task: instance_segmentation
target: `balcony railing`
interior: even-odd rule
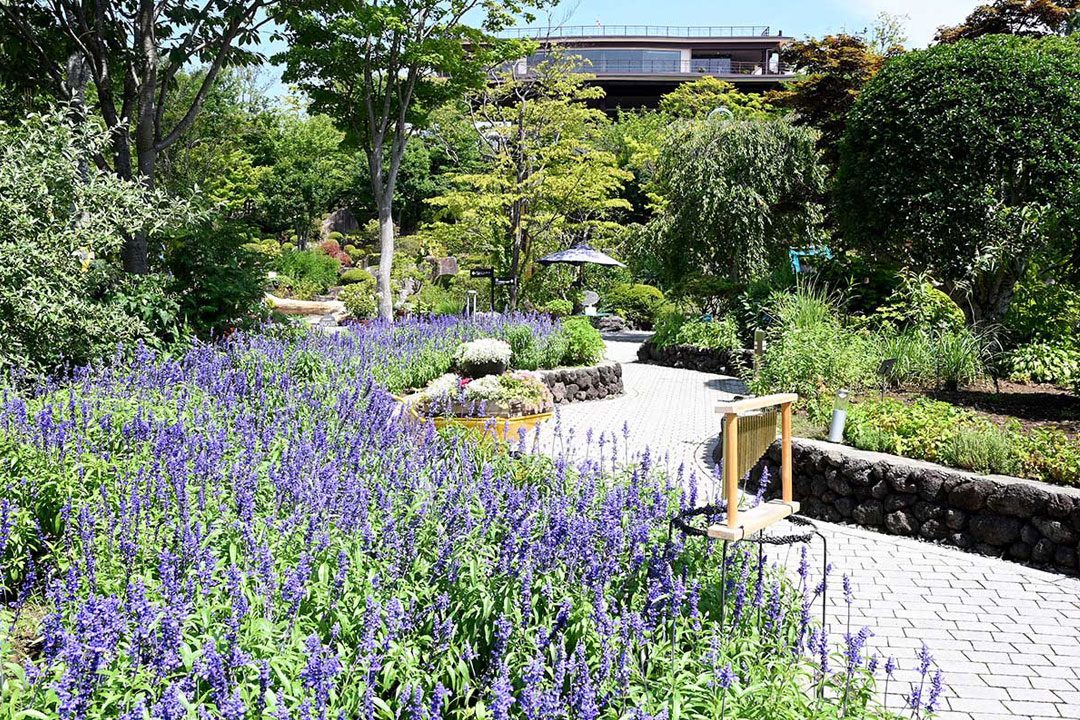
[[[614,74],[694,74],[720,76],[729,75],[751,76],[758,75],[764,76],[787,75],[793,74],[793,70],[782,64],[767,64],[759,62],[746,62],[717,58],[715,59],[695,59],[679,61],[661,60],[653,61],[645,60],[626,62],[603,61],[576,65],[574,70],[599,76]],[[514,66],[518,72],[526,66],[523,62]],[[536,66],[528,66],[529,71]]]
[[[535,28],[511,28],[498,33],[501,38],[527,38],[540,39],[563,38],[608,37],[669,37],[692,38],[741,37],[756,37],[769,36],[771,32],[770,26],[743,25],[738,26],[670,26],[632,25],[580,25],[576,26],[558,26]]]

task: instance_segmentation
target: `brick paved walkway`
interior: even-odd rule
[[[836,570],[830,594],[830,633],[842,634],[847,610],[839,589],[839,573],[850,573],[856,598],[852,607],[853,627],[870,626],[875,633],[869,650],[896,657],[904,669],[890,686],[889,708],[900,709],[916,651],[924,640],[931,649],[949,687],[940,716],[944,720],[993,720],[997,718],[1080,718],[1080,580],[1057,575],[916,540],[818,522],[829,543],[829,558]],[[635,363],[638,337],[628,334],[608,343],[608,356],[623,363],[626,394],[620,398],[561,407],[560,420],[564,436],[573,428],[578,439],[589,429],[615,434],[621,442],[624,423],[629,429],[629,443],[635,450],[648,446],[655,457],[673,470],[683,465],[687,476],[694,470],[704,493],[712,487],[709,439],[720,425],[712,407],[739,387],[735,379],[690,371]],[[776,560],[794,567],[798,562],[798,551],[774,550]]]

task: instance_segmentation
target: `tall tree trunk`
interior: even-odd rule
[[[523,226],[522,221],[524,201],[519,198],[514,201],[511,212],[512,232],[512,246],[510,272],[511,277],[514,281],[510,286],[510,297],[508,309],[515,312],[518,307],[519,297],[518,284],[517,280],[520,267],[523,238]]]
[[[519,288],[518,277],[520,269],[524,232],[524,222],[525,200],[518,196],[513,203],[511,216],[512,226],[511,278],[509,310],[514,311],[518,310],[519,294]],[[515,160],[515,191],[519,194],[528,174],[525,164],[525,124],[526,102],[525,96],[519,100],[516,132],[517,138],[517,150]]]
[[[159,61],[156,43],[154,17],[156,4],[151,0],[140,0],[138,37],[139,66],[138,113],[135,128],[135,141],[138,179],[148,189],[154,189],[157,154],[156,118],[156,98]],[[149,271],[148,252],[148,235],[144,232],[138,232],[126,238],[122,252],[124,271],[135,274],[145,274]]]
[[[80,125],[85,119],[85,93],[90,73],[88,65],[82,52],[75,52],[69,57],[66,70],[65,84],[70,98],[71,108],[70,112],[74,122]],[[81,153],[78,162],[78,177],[80,183],[85,184],[89,177],[89,157]]]
[[[949,287],[949,294],[962,309],[970,323],[996,334],[1004,321],[1015,292],[1016,285],[1023,277],[1030,259],[1025,256],[1018,256],[1008,260],[1003,260],[1000,266],[993,270],[981,272],[969,286],[957,287]]]
[[[378,270],[377,287],[380,295],[379,300],[379,313],[381,318],[388,320],[393,320],[393,300],[391,286],[391,273],[394,254],[394,246],[395,242],[391,200],[392,194],[380,193],[377,199],[378,208],[380,260]]]

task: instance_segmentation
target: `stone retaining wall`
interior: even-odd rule
[[[722,350],[686,345],[672,345],[659,348],[654,346],[648,341],[639,346],[638,355],[639,361],[673,367],[731,376],[740,376],[744,368],[750,368],[753,363],[753,350]]]
[[[793,493],[806,516],[833,522],[851,523],[890,534],[911,536],[1073,574],[1080,574],[1080,490],[1004,476],[984,476],[896,456],[859,450],[822,441],[799,439],[793,441]],[[771,479],[768,496],[778,495],[780,447],[777,441],[751,474],[750,489],[755,489],[763,466],[768,465]]]
[[[557,404],[600,399],[621,394],[623,390],[622,367],[618,362],[608,361],[595,366],[572,368],[563,368],[539,371],[542,379],[552,393]]]

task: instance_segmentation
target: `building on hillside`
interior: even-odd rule
[[[794,78],[794,72],[779,61],[780,49],[792,39],[765,26],[705,26],[697,27],[618,25],[511,28],[505,36],[532,38],[541,44],[538,52],[513,64],[514,74],[523,75],[545,60],[552,47],[585,59],[580,70],[596,76],[595,83],[605,89],[604,110],[619,107],[656,107],[660,97],[686,82],[712,76],[730,82],[745,92],[760,92],[775,88],[782,82]]]

